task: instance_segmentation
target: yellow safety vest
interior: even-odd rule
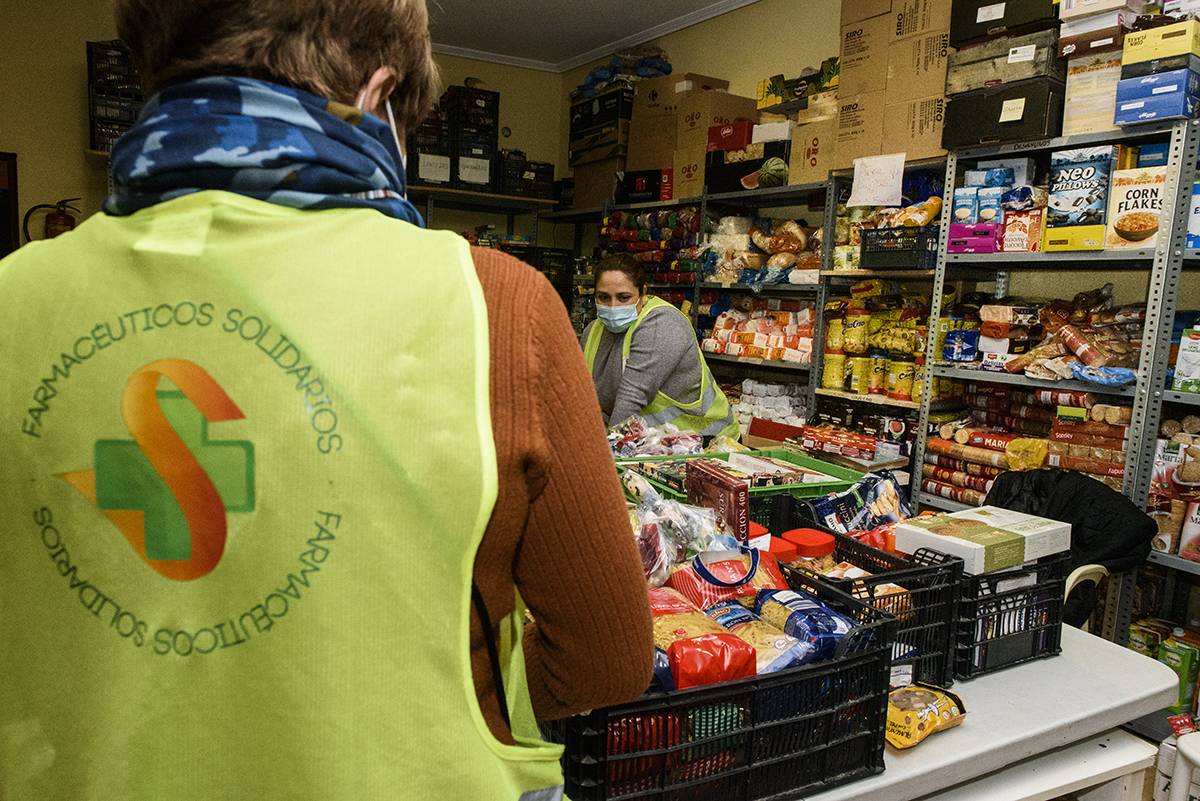
[[[700,394],[696,401],[684,404],[659,391],[640,415],[652,425],[673,424],[682,431],[696,432],[708,436],[727,436],[736,438],[739,433],[736,419],[725,395],[713,377],[697,345],[696,356],[699,361],[701,380]],[[650,312],[660,308],[666,308],[683,315],[675,306],[655,296],[648,296],[633,325],[626,330],[622,346],[623,361],[629,358],[634,333]],[[585,344],[584,353],[589,372],[593,372],[596,357],[604,328],[598,320],[591,328]],[[624,422],[613,420],[613,424]]]
[[[474,556],[496,500],[497,468],[490,421],[487,311],[466,243],[452,234],[425,231],[369,210],[302,211],[208,190],[171,200],[127,217],[94,216],[69,235],[24,248],[0,264],[0,481],[4,547],[0,570],[0,799],[27,801],[210,801],[214,799],[545,801],[561,798],[560,749],[539,739],[523,671],[521,607],[504,624],[500,649],[516,746],[494,740],[477,705],[469,655],[469,619]]]

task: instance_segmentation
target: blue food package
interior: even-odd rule
[[[979,353],[979,338],[980,334],[978,330],[953,330],[947,331],[942,355],[944,359],[952,361],[974,361]]]
[[[1001,198],[1001,204],[1004,210],[1021,211],[1046,207],[1048,199],[1048,192],[1040,187],[1028,185],[1022,185],[1013,187],[1004,192]]]
[[[1070,366],[1074,377],[1079,380],[1099,384],[1105,386],[1123,386],[1134,383],[1138,377],[1134,371],[1126,368],[1106,367],[1090,367],[1074,361]]]
[[[667,652],[660,648],[656,647],[654,656],[652,680],[650,689],[654,691],[673,692],[676,687],[670,664],[670,660]]]
[[[844,534],[854,530],[869,530],[886,523],[900,522],[913,514],[903,486],[891,471],[881,470],[865,476],[852,487],[842,492],[811,499],[805,502],[811,519],[831,530]]]
[[[717,604],[705,610],[705,614],[755,649],[758,675],[765,675],[790,667],[807,663],[814,660],[817,650],[814,644],[801,640],[764,620],[757,614],[736,601],[725,601]]]
[[[964,170],[964,185],[970,187],[998,187],[1009,186],[1013,184],[1015,175],[1013,169],[1008,167],[997,167],[986,169]]]
[[[1118,152],[1118,146],[1109,145],[1057,151],[1052,152],[1047,221],[1047,228],[1083,225],[1102,225],[1106,220],[1109,180]]]
[[[813,647],[812,660],[826,660],[838,655],[840,645],[845,637],[858,628],[858,624],[852,619],[828,606],[812,595],[791,590],[765,590],[758,593],[754,612],[768,623],[780,629],[786,634]]]
[[[1115,125],[1129,125],[1169,119],[1189,119],[1195,117],[1200,106],[1200,97],[1183,91],[1175,91],[1169,93],[1147,97],[1117,101],[1114,121]]]
[[[1009,187],[987,187],[978,189],[978,221],[982,224],[993,224],[1000,225],[1003,221],[1002,198]]]
[[[978,187],[959,187],[954,190],[952,205],[952,221],[956,223],[971,224],[978,221]]]

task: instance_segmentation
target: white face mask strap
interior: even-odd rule
[[[385,100],[384,105],[386,109],[388,120],[400,159],[399,169],[402,173],[406,171],[406,158],[404,149],[398,135],[398,131],[394,116],[394,112],[390,100]]]

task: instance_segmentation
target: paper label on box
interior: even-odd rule
[[[434,183],[445,183],[450,181],[450,158],[446,156],[441,156],[421,154],[419,158],[418,171],[418,177],[423,181]]]
[[[1034,43],[1029,45],[1014,47],[1010,48],[1007,63],[1012,64],[1031,61],[1035,58],[1037,47]]]
[[[463,182],[475,184],[487,184],[490,180],[490,160],[462,157],[459,160],[459,177]]]
[[[1023,116],[1026,100],[1025,98],[1014,98],[1004,101],[999,118],[1000,123],[1019,121]]]
[[[1145,100],[1139,100],[1135,101],[1131,101],[1120,105],[1120,110],[1131,110],[1143,108],[1145,105]]]
[[[976,24],[1000,19],[1004,16],[1006,2],[999,3],[983,6],[978,9],[976,17]]]
[[[1095,40],[1089,44],[1089,48],[1094,48],[1106,46],[1111,44],[1115,41],[1113,37],[1107,37],[1107,38]]]
[[[1172,84],[1153,88],[1150,94],[1155,95],[1174,92],[1179,90],[1179,84]]]

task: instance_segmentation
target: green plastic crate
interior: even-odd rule
[[[750,488],[750,519],[769,528],[772,522],[775,505],[772,499],[781,496],[804,498],[815,498],[849,489],[863,477],[863,473],[828,463],[802,453],[783,449],[748,451],[749,455],[775,458],[802,467],[822,472],[831,477],[830,481]],[[708,458],[728,460],[729,453],[677,455],[618,460],[617,469],[622,472],[629,464],[638,462],[681,461],[696,458]],[[643,476],[663,498],[687,503],[687,495],[670,488],[651,478]]]

